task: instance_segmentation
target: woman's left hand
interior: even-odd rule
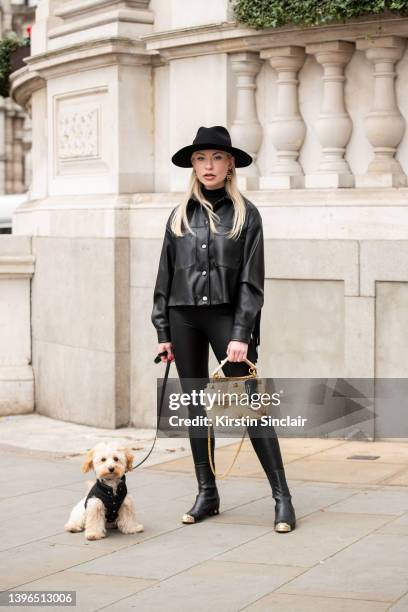
[[[244,361],[247,356],[248,347],[247,343],[239,341],[231,340],[228,345],[227,350],[227,354],[230,361],[235,362],[239,362]]]

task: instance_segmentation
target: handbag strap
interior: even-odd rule
[[[222,368],[227,361],[229,361],[229,357],[227,356],[226,358],[222,360],[215,370],[213,372],[211,376],[214,377],[218,371]],[[249,365],[252,370],[254,375],[256,375],[257,369],[256,370],[256,365],[252,363],[249,359],[245,358],[244,361]]]
[[[213,473],[215,477],[219,479],[223,479],[228,475],[236,461],[237,458],[243,444],[247,429],[245,428],[240,442],[238,448],[232,461],[230,465],[225,472],[221,475],[216,473],[215,467],[212,459],[211,446],[211,429],[212,425],[210,423],[208,426],[208,454],[210,466]]]
[[[140,466],[150,455],[153,450],[155,444],[157,439],[158,431],[161,415],[164,397],[171,361],[167,360],[166,367],[162,388],[157,421],[156,428],[155,437],[151,448],[145,458],[136,465],[131,467],[129,471],[133,470]],[[161,362],[161,356],[167,355],[167,351],[163,351],[156,356],[154,360],[155,364]]]

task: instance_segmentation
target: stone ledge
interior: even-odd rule
[[[0,277],[7,277],[11,278],[16,277],[32,277],[34,273],[35,263],[35,257],[31,255],[21,256],[0,256]]]

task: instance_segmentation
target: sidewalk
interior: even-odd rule
[[[78,610],[137,610],[142,612],[171,611],[207,611],[348,612],[408,611],[408,442],[362,442],[327,439],[280,439],[281,447],[298,521],[294,532],[282,535],[273,531],[274,505],[270,489],[250,444],[247,439],[230,476],[218,483],[221,499],[221,514],[196,525],[183,525],[179,518],[191,506],[197,492],[188,440],[160,439],[148,462],[127,476],[128,487],[136,502],[139,520],[144,524],[145,532],[130,536],[111,531],[106,539],[90,543],[80,534],[64,533],[63,526],[73,505],[85,494],[88,475],[80,472],[84,452],[99,440],[118,437],[135,450],[136,462],[145,456],[152,443],[152,432],[132,429],[104,430],[55,421],[34,414],[0,418],[1,491],[0,496],[1,547],[0,558],[0,583],[2,589],[26,590],[76,590]],[[216,467],[222,472],[230,462],[236,445],[227,440],[217,440]]]

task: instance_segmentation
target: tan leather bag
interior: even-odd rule
[[[226,477],[231,470],[237,458],[245,437],[247,429],[245,428],[239,445],[233,460],[231,464],[224,474],[220,475],[216,473],[212,460],[211,453],[211,429],[219,416],[227,416],[234,419],[244,417],[259,418],[268,413],[263,405],[255,409],[251,405],[251,396],[255,393],[258,395],[266,392],[265,379],[258,378],[256,365],[246,358],[245,361],[250,367],[250,371],[249,375],[232,377],[221,377],[219,371],[228,360],[228,357],[222,361],[212,373],[209,381],[204,389],[204,406],[207,417],[210,422],[208,426],[208,450],[210,466],[215,476],[222,478]],[[214,396],[216,400],[212,405],[209,400],[208,395]]]

